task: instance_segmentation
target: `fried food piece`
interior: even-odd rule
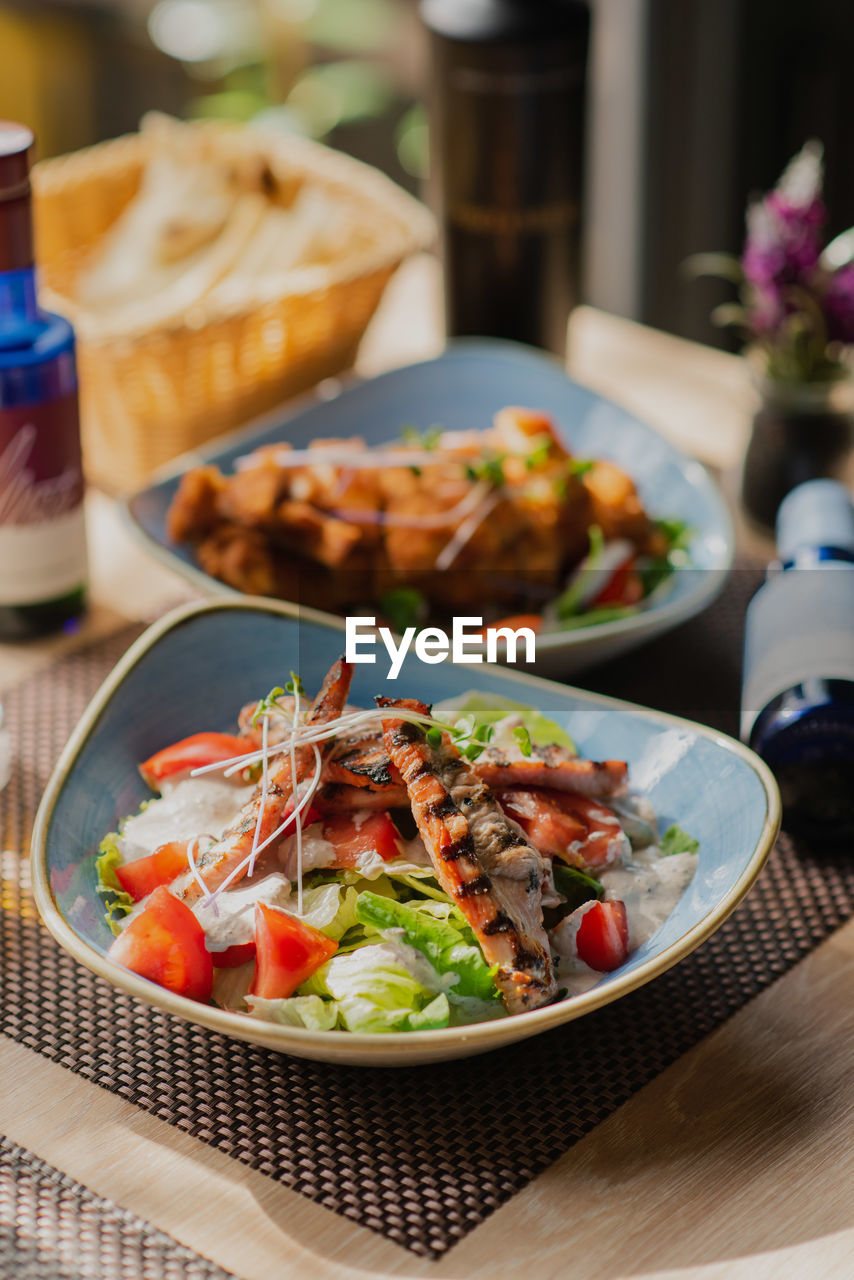
[[[583,483],[591,499],[592,507],[592,523],[598,524],[606,540],[625,538],[634,543],[640,551],[646,551],[648,543],[653,534],[653,526],[644,509],[633,480],[612,462],[598,459],[583,477]]]
[[[182,476],[178,489],[169,507],[166,523],[168,537],[174,542],[195,541],[209,533],[220,520],[219,500],[229,483],[216,466],[204,466],[191,469]]]

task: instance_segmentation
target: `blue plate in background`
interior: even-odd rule
[[[676,572],[666,594],[637,615],[538,638],[536,671],[564,676],[628,650],[703,610],[719,592],[733,559],[733,531],[725,503],[706,471],[627,411],[570,379],[558,362],[534,349],[499,340],[463,339],[451,343],[441,357],[395,370],[348,387],[333,399],[313,403],[288,414],[281,411],[175,461],[156,481],[126,501],[125,514],[148,548],[207,592],[235,596],[236,592],[198,568],[191,547],[171,544],[166,532],[166,516],[183,472],[203,462],[214,463],[230,474],[236,459],[260,446],[287,440],[296,448],[307,447],[315,438],[359,435],[371,446],[395,439],[407,424],[422,431],[436,424],[462,430],[487,428],[498,410],[507,405],[521,405],[552,414],[573,455],[611,458],[632,476],[650,515],[685,520],[692,528],[691,567]]]
[[[410,656],[397,682],[383,679],[384,666],[356,666],[351,702],[368,706],[377,692],[437,701],[473,688],[528,702],[567,728],[585,756],[628,759],[632,784],[651,800],[663,829],[675,820],[700,841],[697,872],[670,918],[622,966],[585,993],[543,1009],[470,1027],[371,1036],[272,1025],[179,997],[115,964],[106,954],[111,941],[95,886],[94,856],[103,835],[149,796],[136,765],[161,747],[201,729],[233,729],[239,708],[299,671],[308,690],[313,691],[344,646],[343,629],[281,603],[248,598],[184,607],[155,624],[131,647],[94,698],[64,750],[41,802],[32,842],[35,898],[44,920],[59,942],[86,966],[137,997],[217,1031],[299,1056],[355,1065],[407,1065],[480,1053],[553,1027],[607,1003],[655,977],[687,955],[717,928],[748,890],[772,846],[779,824],[779,794],[767,766],[742,745],[712,730],[681,719],[517,673],[483,666],[426,666]]]

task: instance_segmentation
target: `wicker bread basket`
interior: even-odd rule
[[[204,131],[205,145],[222,148],[224,155],[258,155],[283,187],[306,181],[322,185],[346,209],[351,232],[339,258],[291,270],[285,279],[254,285],[252,293],[230,301],[202,299],[171,322],[150,325],[141,307],[139,320],[117,333],[75,301],[75,283],[81,266],[138,189],[151,141],[143,131],[38,165],[34,174],[36,235],[45,306],[67,316],[77,332],[84,459],[88,478],[112,491],[136,487],[160,464],[240,424],[352,364],[358,344],[391,275],[404,257],[429,243],[434,229],[425,209],[384,176],[360,162],[303,139],[271,136],[245,128],[202,123],[187,127]]]

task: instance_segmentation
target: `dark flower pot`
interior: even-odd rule
[[[746,513],[763,528],[773,531],[777,509],[788,492],[802,482],[818,478],[833,478],[854,487],[854,385],[848,378],[833,382],[786,384],[765,380],[760,383],[761,404],[755,415],[742,470],[741,499]]]

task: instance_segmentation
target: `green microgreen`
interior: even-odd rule
[[[409,425],[401,429],[401,438],[406,444],[427,451],[432,451],[438,449],[443,432],[441,426],[435,425],[422,431],[413,426]]]
[[[467,477],[471,482],[485,480],[492,486],[496,488],[502,488],[505,482],[503,467],[503,461],[506,455],[498,455],[493,457],[484,458],[473,464],[465,464],[464,470]]]
[[[543,465],[549,460],[552,446],[552,439],[548,436],[537,437],[534,441],[534,446],[531,451],[525,458],[525,466],[527,470],[531,471]]]
[[[513,731],[513,736],[523,756],[527,758],[532,755],[532,743],[530,733],[526,726],[517,726]]]

